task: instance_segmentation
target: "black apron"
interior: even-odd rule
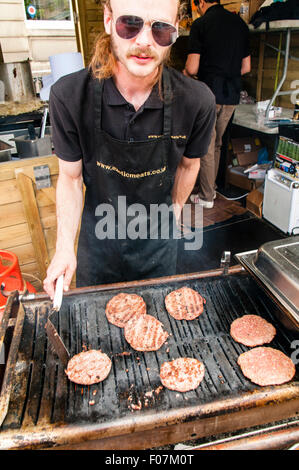
[[[218,73],[214,71],[202,70],[199,69],[198,75],[198,79],[202,81],[207,84],[216,97],[216,104],[234,105],[239,103],[240,97],[240,92],[242,88],[242,80],[240,74],[236,75],[216,74]]]
[[[164,116],[163,125],[163,136],[144,141],[122,141],[114,138],[102,130],[102,98],[104,81],[94,80],[95,116],[95,136],[96,148],[92,160],[92,170],[83,176],[86,187],[84,210],[83,210],[77,257],[78,264],[76,276],[77,287],[173,275],[176,271],[177,247],[177,235],[175,231],[174,213],[170,209],[168,219],[164,218],[150,216],[150,210],[164,204],[168,207],[172,204],[171,193],[175,174],[169,170],[168,160],[171,156],[171,101],[172,93],[169,72],[164,67],[163,76]],[[169,236],[161,235],[161,228],[164,223],[169,224]]]

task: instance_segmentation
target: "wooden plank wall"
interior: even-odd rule
[[[56,235],[56,206],[53,200],[53,192],[47,194],[47,191],[37,190],[34,182],[33,167],[40,165],[48,165],[51,173],[52,190],[55,190],[58,174],[58,161],[56,156],[50,156],[28,159],[23,159],[17,162],[12,161],[0,164],[0,249],[11,251],[17,255],[24,278],[28,281],[32,283],[37,290],[42,290],[43,273],[40,267],[37,250],[34,247],[32,231],[34,230],[34,220],[29,227],[25,210],[24,199],[21,194],[22,188],[16,177],[21,168],[22,173],[31,178],[39,215],[46,244],[46,248],[49,261],[55,253]],[[44,263],[45,270],[47,267],[45,258]]]
[[[282,49],[285,44],[285,33],[275,32],[269,32],[267,33],[251,33],[252,72],[248,75],[244,77],[243,81],[245,86],[242,88],[246,89],[251,96],[256,97],[256,93],[258,78],[258,68],[261,60],[260,47],[262,41],[269,43],[278,48],[281,40]],[[261,95],[260,100],[266,100],[271,98],[275,90],[275,82],[279,83],[281,77],[283,72],[284,58],[283,54],[279,57],[278,52],[265,45],[264,48],[264,60],[261,75]],[[290,58],[289,63],[287,77],[281,91],[290,90],[292,84],[295,80],[299,80],[299,62]],[[299,32],[293,31],[291,38],[290,55],[299,58]],[[274,105],[289,108],[294,108],[289,95],[278,97]],[[299,88],[298,83],[295,88]]]
[[[73,8],[76,13],[77,11],[78,21],[76,28],[76,33],[81,37],[77,39],[78,48],[79,47],[84,59],[85,67],[89,64],[91,58],[96,37],[102,32],[104,31],[103,18],[103,11],[100,0],[73,0]]]

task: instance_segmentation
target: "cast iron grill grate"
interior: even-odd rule
[[[53,316],[53,322],[72,356],[85,349],[100,349],[112,359],[111,373],[104,382],[89,387],[76,385],[67,380],[62,365],[48,343],[45,326],[50,307],[49,303],[33,303],[25,306],[26,315],[18,354],[8,412],[1,429],[23,428],[34,425],[69,423],[111,422],[132,413],[150,413],[202,404],[254,390],[258,388],[244,377],[237,364],[238,355],[250,348],[235,342],[229,335],[230,324],[237,317],[246,314],[259,314],[276,327],[278,333],[270,345],[291,356],[294,333],[285,329],[277,320],[275,313],[277,307],[248,274],[224,276],[123,289],[119,290],[141,294],[146,301],[148,313],[158,318],[170,335],[166,344],[156,352],[140,352],[133,350],[125,340],[123,330],[109,323],[105,315],[105,306],[109,299],[119,291],[113,290],[72,295],[64,298],[59,315]],[[162,363],[181,356],[195,357],[205,364],[205,378],[196,390],[185,393],[179,393],[162,388],[158,373]],[[191,321],[177,321],[168,315],[164,306],[164,298],[171,290],[186,285],[198,291],[206,300],[204,312],[198,319]]]

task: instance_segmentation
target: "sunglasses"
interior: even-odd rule
[[[141,17],[130,15],[125,15],[118,17],[115,23],[116,32],[120,38],[124,39],[131,39],[137,36],[142,30],[144,26],[144,21]],[[177,39],[178,35],[176,27],[171,24],[155,20],[151,22],[151,29],[152,35],[156,43],[162,47],[166,47],[172,45]]]

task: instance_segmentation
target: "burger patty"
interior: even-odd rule
[[[167,332],[163,329],[163,324],[153,316],[145,314],[131,320],[126,323],[124,329],[124,334],[125,338],[132,348],[139,351],[155,351],[159,349],[164,343],[169,336]]]
[[[146,306],[145,302],[142,297],[136,294],[120,293],[110,299],[106,306],[105,312],[109,322],[117,326],[123,328],[130,319],[138,317],[142,315],[146,314]]]
[[[65,372],[69,379],[73,382],[83,385],[90,385],[101,382],[108,376],[111,369],[111,361],[107,355],[99,350],[87,350],[89,351],[84,351],[72,357],[69,361]]]
[[[185,286],[177,290],[174,290],[165,297],[165,305],[168,312],[171,316],[177,320],[192,320],[198,317],[203,311],[203,305],[205,301],[197,291]]]
[[[230,333],[233,339],[238,342],[247,346],[252,347],[261,345],[266,344],[271,342],[276,334],[276,330],[274,326],[259,316],[255,315],[245,315],[233,321],[230,328]]]
[[[168,389],[177,391],[181,392],[185,392],[196,389],[198,387],[204,376],[205,370],[203,363],[196,359],[192,358],[181,357],[172,361],[163,363],[160,370],[160,378],[163,385]]]
[[[245,377],[249,378],[254,383],[261,386],[274,385],[279,385],[291,380],[295,374],[295,367],[291,359],[279,350],[268,347],[257,347],[239,355],[238,361],[237,361]]]

